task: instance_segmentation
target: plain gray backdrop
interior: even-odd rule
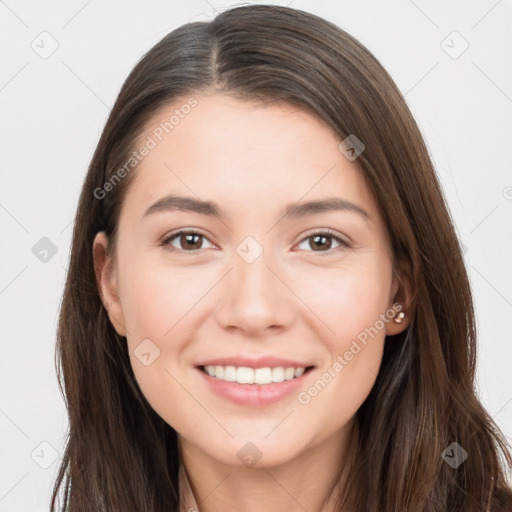
[[[212,0],[138,1],[0,1],[0,127],[1,153],[0,224],[1,228],[0,261],[1,354],[0,367],[0,512],[46,511],[68,427],[64,403],[58,389],[54,365],[55,337],[59,307],[68,263],[73,220],[82,181],[110,109],[126,76],[144,53],[171,30],[189,21],[205,21],[234,3]],[[482,402],[510,440],[512,435],[512,281],[511,277],[512,171],[512,69],[509,62],[512,51],[512,0],[489,0],[458,2],[407,0],[380,1],[288,0],[281,2],[247,2],[286,5],[318,14],[348,31],[372,51],[394,78],[424,133],[460,237],[465,247],[465,259],[474,292],[479,334],[478,387]]]

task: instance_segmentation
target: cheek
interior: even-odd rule
[[[380,367],[384,345],[386,321],[381,320],[383,316],[390,322],[390,318],[386,317],[391,283],[391,265],[367,262],[342,269],[338,272],[329,271],[324,278],[312,280],[303,284],[309,285],[308,303],[329,329],[322,328],[322,332],[327,333],[322,340],[329,353],[329,359],[310,386],[302,390],[297,397],[298,401],[310,417],[321,418],[322,429],[332,431],[349,420],[356,412],[371,391]],[[317,332],[319,323],[317,319]]]
[[[205,266],[191,267],[179,267],[135,256],[125,263],[121,288],[123,313],[127,330],[127,339],[132,367],[136,378],[145,396],[157,412],[165,414],[170,402],[185,404],[190,402],[190,397],[179,384],[181,372],[186,368],[186,352],[197,327],[197,315],[203,313],[208,301],[205,295],[221,276]]]
[[[289,283],[293,294],[284,287],[280,287],[283,299],[300,314],[302,320],[308,322],[311,332],[320,340],[327,341],[335,351],[343,350],[360,333],[373,326],[387,307],[391,283],[391,266],[384,257],[378,257],[374,254],[364,254],[344,263],[337,268],[308,265],[284,269],[280,273],[284,282]],[[211,296],[207,297],[208,291],[218,285],[224,272],[214,265],[178,266],[171,268],[159,262],[150,264],[141,257],[133,257],[125,264],[122,291],[123,311],[131,348],[147,337],[165,348],[166,340],[173,339],[173,351],[176,355],[180,351],[179,338],[186,338],[183,329],[189,330],[192,322],[197,321],[211,306],[211,300],[219,291],[212,290]]]
[[[300,280],[295,280],[301,286],[295,286],[295,290],[298,296],[302,298],[313,314],[310,321],[316,324],[315,331],[331,344],[333,349],[342,350],[355,337],[361,332],[374,325],[388,306],[391,281],[391,266],[379,263],[377,259],[371,259],[367,258],[355,263],[348,264],[339,269],[316,269],[312,272],[304,273]]]
[[[172,335],[176,326],[183,322],[186,323],[185,316],[190,309],[197,303],[205,292],[205,283],[209,282],[207,278],[189,269],[172,268],[146,262],[139,264],[134,260],[126,269],[125,278],[123,282],[123,312],[128,334],[132,334],[133,342],[142,336],[161,340]]]
[[[154,410],[174,428],[179,429],[184,419],[190,415],[189,409],[194,412],[194,405],[190,396],[182,384],[181,364],[182,356],[189,340],[190,330],[184,335],[183,330],[187,325],[187,313],[205,292],[194,288],[190,272],[186,273],[156,265],[137,265],[134,259],[130,270],[126,269],[128,278],[124,280],[125,299],[123,303],[123,311],[127,329],[127,339],[131,364],[135,378],[143,394]]]

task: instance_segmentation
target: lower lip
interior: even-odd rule
[[[200,368],[197,368],[210,387],[213,391],[237,404],[246,406],[259,407],[275,403],[292,393],[302,386],[306,378],[308,378],[313,368],[306,371],[299,377],[277,383],[261,384],[242,384],[235,382],[230,382],[212,377]]]

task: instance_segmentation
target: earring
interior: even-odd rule
[[[404,317],[405,317],[405,313],[404,312],[400,312],[395,318],[394,316],[394,322],[399,323],[401,323]]]

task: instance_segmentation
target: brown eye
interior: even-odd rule
[[[308,252],[316,252],[330,254],[341,248],[349,248],[350,244],[333,232],[329,231],[324,231],[322,232],[315,233],[303,239],[301,244],[307,243],[311,251]],[[338,245],[333,248],[333,241]]]
[[[192,231],[181,231],[171,235],[163,241],[163,245],[170,246],[171,251],[172,250],[189,252],[201,249],[203,244],[203,241],[207,240],[205,236],[199,233]],[[179,245],[177,246],[172,243],[176,241]]]
[[[310,241],[310,245],[315,251],[319,249],[318,248],[322,249],[323,248],[327,249],[327,250],[331,248],[332,244],[332,237],[324,235],[316,235],[309,238],[313,241],[311,243]]]

